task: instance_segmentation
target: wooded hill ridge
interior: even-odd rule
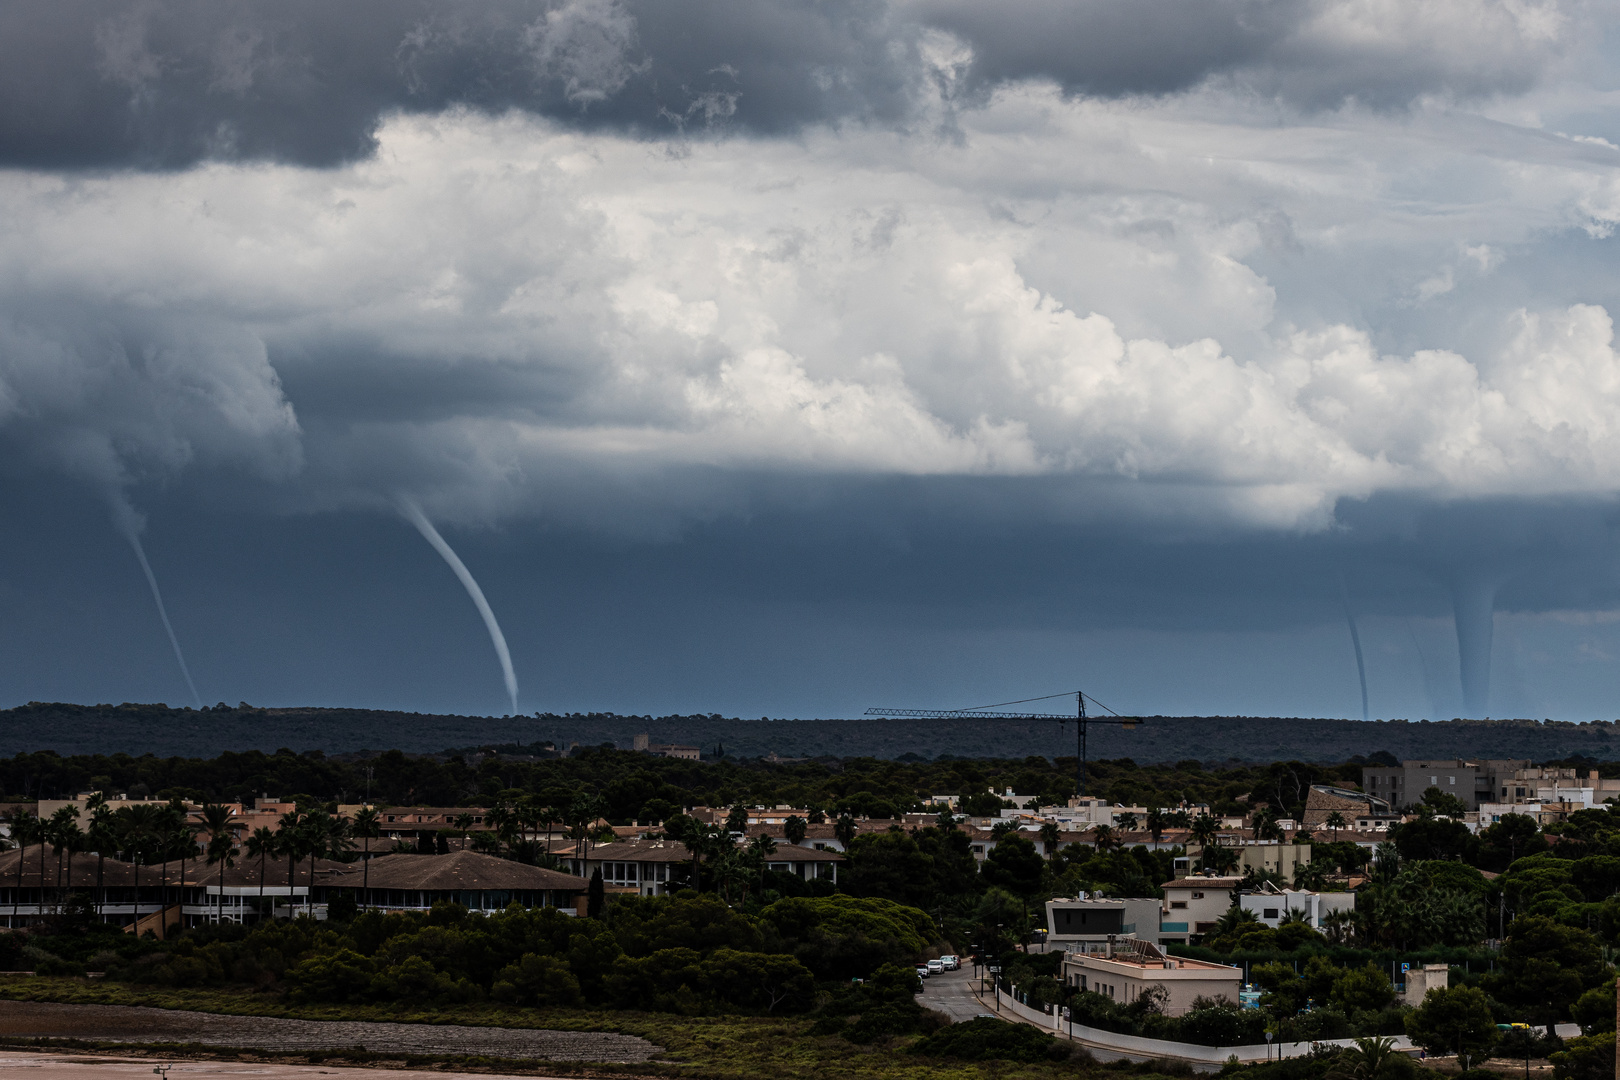
[[[260,708],[244,704],[195,709],[156,704],[89,705],[33,702],[0,712],[0,755],[35,752],[208,756],[227,751],[291,749],[339,754],[395,749],[415,754],[492,750],[513,756],[545,755],[551,747],[614,745],[628,750],[637,734],[647,734],[652,743],[696,746],[707,759],[722,749],[726,757],[866,757],[881,758],[1074,756],[1074,725],[1006,720],[813,719],[743,719],[709,715],[642,716],[599,713],[480,716],[343,708]],[[1089,756],[1155,763],[1186,760],[1260,762],[1287,760],[1341,762],[1382,752],[1400,758],[1444,757],[1558,759],[1583,756],[1606,760],[1620,757],[1620,730],[1612,720],[1581,723],[1521,719],[1363,722],[1343,719],[1149,716],[1132,731],[1105,724],[1090,728]]]

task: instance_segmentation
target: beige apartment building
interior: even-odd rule
[[[1169,957],[1153,944],[1133,938],[1114,944],[1102,953],[1067,953],[1061,970],[1067,986],[1102,994],[1126,1006],[1150,989],[1162,989],[1166,994],[1162,1007],[1167,1015],[1176,1016],[1189,1012],[1198,998],[1214,999],[1220,996],[1237,1003],[1242,980],[1241,968],[1191,959]]]
[[[1233,905],[1233,898],[1244,878],[1237,876],[1218,877],[1208,876],[1195,876],[1173,880],[1162,886],[1164,897],[1159,937],[1161,942],[1172,941],[1186,943],[1192,938],[1212,931],[1216,922]]]

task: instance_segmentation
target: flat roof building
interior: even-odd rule
[[[1216,963],[1168,956],[1152,943],[1132,939],[1114,943],[1102,953],[1071,953],[1066,956],[1062,968],[1064,982],[1068,986],[1101,994],[1125,1005],[1137,1000],[1149,990],[1163,993],[1161,1008],[1166,1015],[1176,1016],[1191,1011],[1195,1000],[1222,998],[1237,1004],[1242,978],[1241,969]]]
[[[1090,897],[1083,894],[1075,898],[1057,898],[1045,903],[1049,946],[1059,946],[1070,952],[1099,952],[1105,950],[1110,940],[1133,938],[1155,943],[1159,940],[1160,901],[1156,899]]]

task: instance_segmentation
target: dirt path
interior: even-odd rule
[[[92,1041],[141,1043],[194,1042],[212,1046],[285,1051],[363,1049],[378,1053],[425,1054],[476,1054],[515,1059],[594,1062],[645,1062],[661,1049],[640,1037],[609,1033],[444,1025],[298,1020],[279,1018],[233,1016],[139,1007],[0,1001],[0,1036],[70,1038]]]
[[[385,1074],[387,1080],[520,1080],[494,1074],[471,1074],[437,1071],[391,1070],[384,1074],[375,1069],[365,1069],[271,1063],[178,1061],[169,1067],[169,1080],[377,1080]],[[151,1059],[125,1059],[54,1053],[0,1053],[0,1077],[34,1080],[150,1080],[155,1062]],[[537,1080],[534,1076],[520,1079]]]

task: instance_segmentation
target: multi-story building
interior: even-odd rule
[[[1291,881],[1297,870],[1311,861],[1311,845],[1280,841],[1254,839],[1249,829],[1229,834],[1222,833],[1218,845],[1233,851],[1238,858],[1234,869],[1243,874],[1250,870],[1275,873],[1286,881]],[[1203,845],[1189,842],[1185,848],[1188,865],[1198,864],[1204,853]]]
[[[1233,905],[1233,896],[1243,882],[1243,877],[1194,876],[1173,880],[1162,885],[1164,896],[1161,912],[1160,940],[1186,943],[1193,937],[1211,932],[1219,919]]]
[[[1068,952],[1103,952],[1110,941],[1131,938],[1157,943],[1159,935],[1161,903],[1158,899],[1112,898],[1081,894],[1074,898],[1056,898],[1046,903],[1048,947],[1057,946]]]
[[[1477,810],[1482,802],[1503,801],[1514,788],[1525,786],[1515,780],[1516,774],[1529,768],[1530,761],[1512,759],[1471,761],[1460,759],[1423,759],[1404,761],[1398,766],[1368,766],[1363,768],[1363,790],[1398,809],[1420,803],[1427,788],[1434,787],[1461,800],[1469,811]]]
[[[1291,913],[1299,913],[1312,928],[1321,929],[1325,918],[1335,912],[1353,912],[1355,907],[1355,894],[1350,892],[1333,893],[1265,887],[1255,892],[1241,894],[1238,899],[1242,909],[1253,913],[1259,921],[1275,929]]]

